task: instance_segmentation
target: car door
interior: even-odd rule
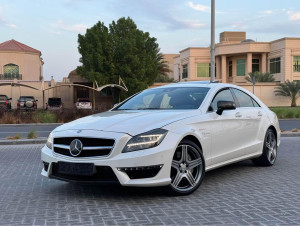
[[[254,99],[244,92],[238,89],[234,88],[232,88],[233,93],[237,100],[238,104],[238,108],[237,108],[243,117],[242,131],[243,135],[242,139],[240,140],[240,144],[242,151],[244,155],[250,154],[256,152],[258,147],[261,142],[258,138],[258,134],[260,130],[262,122],[263,115],[263,111],[256,101]]]
[[[211,157],[212,165],[220,164],[235,158],[239,156],[239,141],[242,135],[241,132],[241,122],[242,118],[240,113],[237,109],[231,110],[225,110],[220,116],[216,113],[218,101],[229,101],[236,102],[230,89],[226,88],[221,90],[216,94],[211,103],[209,109],[208,113],[211,120],[212,142]]]

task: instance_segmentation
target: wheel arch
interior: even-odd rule
[[[267,128],[273,130],[274,133],[277,141],[278,141],[277,132],[276,128],[272,125],[271,125]]]
[[[184,140],[189,140],[195,143],[196,145],[197,143],[197,145],[200,149],[200,150],[203,155],[203,149],[201,144],[198,138],[193,135],[186,135],[185,138],[184,136],[180,142],[182,142]]]

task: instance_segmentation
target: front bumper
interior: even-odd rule
[[[161,144],[156,147],[148,149],[126,153],[121,153],[124,147],[132,136],[122,133],[96,131],[94,130],[82,130],[79,136],[76,132],[78,131],[66,131],[56,132],[52,135],[55,137],[87,137],[110,138],[115,139],[115,144],[109,156],[105,157],[70,157],[58,154],[45,146],[42,148],[41,157],[42,161],[49,164],[46,171],[44,168],[42,171],[42,175],[48,177],[58,179],[67,180],[64,178],[59,178],[52,173],[54,167],[59,161],[77,163],[93,163],[95,167],[99,167],[101,172],[102,167],[108,167],[110,168],[120,184],[124,186],[143,186],[147,187],[156,186],[162,186],[170,184],[171,181],[170,176],[171,162],[176,148],[180,139],[179,135],[169,132],[164,139]],[[153,166],[161,168],[154,177],[135,179],[130,179],[132,178],[129,173],[123,169],[142,169],[151,167]],[[78,178],[72,178],[72,181],[81,181],[79,176]]]

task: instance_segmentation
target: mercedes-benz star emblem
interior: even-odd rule
[[[75,139],[71,142],[70,147],[70,154],[75,157],[76,156],[80,155],[81,152],[83,148],[83,145],[81,141],[77,139]]]

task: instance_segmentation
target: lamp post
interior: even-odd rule
[[[211,38],[210,53],[211,57],[210,64],[211,69],[210,72],[210,82],[212,82],[214,81],[215,69],[215,0],[211,0]]]

